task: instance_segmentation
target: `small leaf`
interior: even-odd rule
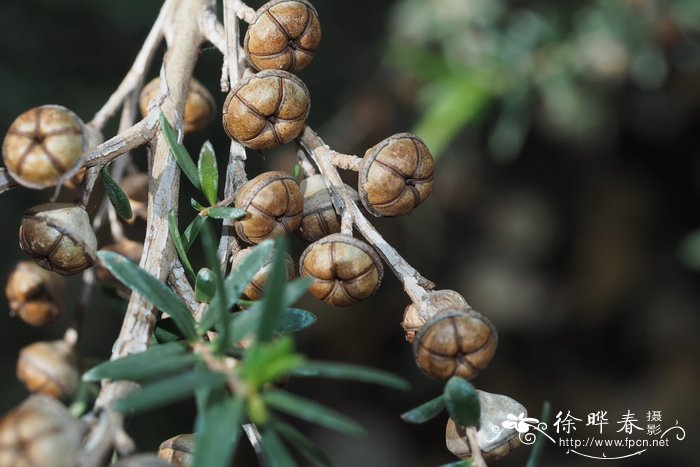
[[[303,296],[305,295],[313,280],[309,277],[304,277],[293,280],[286,284],[283,296],[283,302],[286,306],[290,306],[293,304]]]
[[[294,427],[278,419],[273,419],[270,426],[278,433],[294,448],[315,467],[331,467],[331,462],[323,451],[315,445],[315,443]]]
[[[418,424],[424,423],[440,414],[445,409],[444,396],[441,395],[415,408],[408,411],[401,415],[401,419],[407,423]]]
[[[336,431],[357,437],[364,435],[365,431],[359,424],[339,413],[329,408],[323,406],[315,402],[295,396],[280,390],[263,393],[263,400],[271,407],[285,413]]]
[[[465,379],[457,376],[452,376],[447,382],[444,389],[444,403],[447,410],[457,424],[465,427],[476,426],[479,421],[481,409],[479,400],[474,386]]]
[[[207,218],[200,216],[196,216],[191,222],[185,230],[182,235],[182,239],[185,251],[189,251],[200,232],[202,227],[206,222]]]
[[[141,295],[159,309],[169,314],[187,340],[196,341],[197,335],[193,317],[187,305],[167,286],[126,258],[116,253],[107,251],[99,251],[98,257],[109,271],[121,282]]]
[[[143,352],[131,355],[112,361],[107,361],[97,365],[86,372],[82,378],[86,381],[99,381],[103,379],[120,380],[138,380],[159,374],[161,361],[175,358],[186,360],[185,347],[182,343],[171,343],[151,346]],[[186,364],[178,369],[183,369],[188,365]],[[172,372],[172,370],[166,370],[162,373]]]
[[[227,293],[224,284],[224,280],[221,271],[221,266],[220,261],[217,255],[217,248],[215,244],[212,229],[208,223],[203,227],[202,234],[202,244],[207,264],[209,268],[213,273],[215,286],[215,294],[208,308],[213,309],[216,317],[215,323],[218,334],[216,352],[221,353],[230,346],[230,339],[229,324],[231,316],[226,305],[227,300],[226,297]]]
[[[121,188],[111,176],[106,167],[103,167],[100,173],[102,177],[105,191],[116,213],[121,217],[125,219],[132,219],[133,214],[129,200],[127,196]]]
[[[206,208],[193,198],[191,198],[191,205],[194,209],[198,211],[201,211]]]
[[[230,207],[211,207],[206,209],[207,216],[216,219],[238,219],[243,217],[246,215],[246,211],[238,208]]]
[[[256,302],[257,303],[247,310],[234,314],[231,324],[232,342],[237,342],[248,336],[253,334],[258,327],[260,319],[262,315],[262,307],[260,303]],[[280,315],[278,321],[275,326],[274,331],[282,334],[289,334],[304,329],[316,322],[316,317],[308,311],[292,308],[285,308]]]
[[[172,319],[168,317],[159,320],[156,324],[154,331],[154,336],[159,344],[174,342],[181,339],[182,337],[181,333],[177,328]]]
[[[225,467],[229,465],[237,446],[241,430],[240,426],[245,414],[245,399],[241,397],[232,398],[224,396],[223,400],[216,400],[200,412],[199,421],[200,427],[195,438],[195,442],[193,467]]]
[[[283,309],[275,326],[274,331],[283,334],[288,334],[297,332],[307,328],[314,324],[317,320],[316,316],[310,312],[302,309],[294,308],[286,308]]]
[[[286,279],[287,270],[285,254],[286,244],[284,236],[276,241],[276,252],[274,256],[271,269],[268,277],[262,302],[262,314],[256,334],[256,342],[260,343],[268,341],[272,337],[273,331],[279,316],[284,306],[282,293]]]
[[[313,361],[294,371],[294,376],[311,377],[316,377],[357,381],[380,385],[404,391],[410,390],[410,384],[404,379],[390,373],[376,369],[355,365],[324,361]]]
[[[296,179],[294,180],[299,180],[301,173],[301,167],[299,164],[295,164],[293,171],[293,177]]]
[[[288,375],[293,371],[303,365],[306,361],[304,357],[293,352],[293,340],[288,336],[263,345],[255,345],[247,352],[243,360],[240,375],[254,391],[265,384],[276,381]]]
[[[282,441],[271,427],[266,426],[262,432],[262,442],[261,444],[263,453],[270,466],[271,467],[294,467],[297,465],[286,447]]]
[[[168,221],[169,233],[184,269],[190,279],[195,279],[195,274],[193,268],[187,256],[186,249],[179,231],[177,217],[174,211],[170,211],[168,214]]]
[[[201,191],[201,187],[197,169],[191,157],[184,146],[177,141],[177,135],[175,131],[168,121],[163,112],[161,112],[159,118],[160,126],[170,149],[170,151],[183,173],[190,181],[197,190]]]
[[[215,373],[205,370],[195,370],[169,377],[147,385],[129,394],[124,398],[117,401],[114,408],[121,412],[131,412],[136,413],[164,406],[189,397],[198,389],[207,386],[223,385],[225,381],[225,376],[219,373]]]
[[[216,281],[215,276],[212,270],[207,268],[201,268],[197,275],[195,286],[195,299],[200,302],[204,302],[209,303],[213,297],[216,291]]]
[[[215,204],[217,201],[218,179],[219,176],[217,162],[212,144],[207,140],[203,145],[200,151],[198,163],[198,168],[199,178],[202,189],[204,195],[211,205]]]

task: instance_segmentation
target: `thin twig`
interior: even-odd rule
[[[337,171],[330,160],[330,149],[312,129],[306,126],[299,140],[302,146],[313,159],[323,175],[334,205],[342,220],[344,226],[350,218],[357,229],[378,252],[402,283],[407,294],[413,303],[420,303],[426,293],[426,289],[434,289],[434,284],[425,278],[402,257],[381,235],[365,217],[351,197]]]
[[[298,147],[296,152],[297,156],[297,161],[306,179],[307,178],[317,174],[317,170],[311,162],[308,156],[302,147]]]
[[[0,168],[0,193],[3,193],[9,190],[20,185],[9,175],[8,171],[4,168]]]
[[[112,117],[129,93],[136,89],[140,89],[151,62],[163,37],[163,29],[166,19],[169,15],[173,0],[166,0],[163,5],[132,66],[116,90],[110,97],[100,110],[96,113],[93,119],[89,124],[97,128],[102,129],[107,121]]]
[[[158,118],[158,112],[150,112],[148,116],[138,122],[126,130],[101,144],[89,151],[86,157],[85,167],[101,166],[129,151],[144,145],[148,143],[156,134]]]
[[[479,447],[476,434],[477,432],[476,428],[472,426],[466,428],[466,436],[467,444],[469,445],[472,457],[472,467],[487,467],[487,465],[483,458],[480,447]]]
[[[329,153],[329,158],[332,164],[337,167],[345,170],[349,170],[358,171],[363,158],[353,155],[345,154],[330,150]]]
[[[185,302],[192,313],[196,315],[199,305],[195,298],[195,293],[187,279],[183,266],[179,260],[175,260],[172,268],[168,277],[167,282],[172,288]]]

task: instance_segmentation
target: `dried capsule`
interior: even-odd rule
[[[415,360],[420,369],[427,375],[440,380],[446,380],[455,375],[467,379],[472,379],[487,366],[494,354],[497,346],[497,333],[495,328],[485,316],[473,310],[454,310],[448,309],[442,311],[429,320],[417,333],[413,346]]]
[[[273,251],[265,260],[263,265],[243,291],[243,295],[250,300],[260,300],[264,292],[264,288],[271,270],[275,253]],[[232,259],[232,270],[235,270],[246,257],[253,251],[253,247],[249,247],[238,252]],[[295,277],[295,273],[294,262],[290,256],[285,253],[286,276],[287,282]]]
[[[303,199],[299,186],[293,177],[283,171],[273,171],[264,173],[245,183],[237,192],[235,198],[235,207],[242,209],[247,212],[246,216],[235,223],[235,228],[238,235],[243,241],[253,244],[259,243],[268,238],[272,239],[284,235],[297,229],[301,221],[303,206]]]
[[[359,169],[358,186],[361,201],[367,210],[375,216],[384,216],[391,217],[409,213],[427,198],[432,190],[433,178],[433,158],[425,144],[415,135],[408,133],[401,133],[389,137],[368,150],[363,158]]]
[[[147,218],[148,198],[148,186],[149,178],[147,173],[137,172],[127,176],[121,181],[120,186],[129,200],[132,211],[134,215],[131,219],[126,222],[133,223],[138,216],[144,220]]]
[[[229,137],[240,142],[243,146],[253,149],[260,150],[273,148],[291,141],[299,135],[303,129],[310,109],[310,98],[308,90],[302,81],[290,73],[280,70],[266,70],[239,81],[237,85],[232,89],[225,100],[223,114],[223,126]]]
[[[63,300],[64,284],[63,278],[40,267],[30,261],[22,261],[16,265],[8,278],[5,290],[11,312],[17,315],[25,322],[33,326],[44,326],[52,323],[61,315],[61,305]]]
[[[350,236],[342,234],[331,234],[309,245],[300,257],[300,276],[305,277],[311,277],[313,281],[309,290],[313,296],[331,305],[342,306],[351,305],[367,298],[375,292],[381,283],[383,272],[382,262],[376,252],[367,244]]]
[[[272,0],[261,7],[256,13],[245,35],[244,42],[244,50],[252,67],[257,70],[274,69],[280,69],[292,72],[296,72],[307,66],[313,58],[314,52],[320,43],[321,35],[321,30],[317,12],[311,4],[305,0]]]
[[[489,461],[501,459],[509,454],[511,450],[517,448],[522,444],[517,431],[513,428],[505,428],[502,423],[507,420],[509,415],[527,417],[527,410],[522,404],[504,395],[493,394],[477,390],[477,394],[480,402],[481,411],[478,430],[476,434],[476,438],[484,460]],[[472,455],[470,447],[466,440],[466,428],[457,425],[451,417],[446,424],[446,445],[449,451],[461,459],[470,459]]]
[[[193,457],[195,438],[195,434],[180,434],[161,443],[158,452],[158,457],[177,467],[188,467],[192,465],[193,461]]]
[[[59,402],[49,397],[35,395],[30,397],[18,407],[6,415],[0,422],[0,467],[17,466],[67,467],[77,465],[77,457],[85,427],[82,423],[72,417],[65,407]]]
[[[124,458],[115,463],[112,467],[172,467],[172,464],[160,458],[154,454],[145,453],[141,453]]]
[[[304,179],[300,184],[301,191],[304,199],[303,217],[298,232],[303,239],[309,242],[313,242],[327,235],[334,233],[339,233],[341,228],[341,221],[333,205],[330,193],[325,184],[324,178],[321,174]],[[348,191],[353,200],[359,201],[359,196],[355,190],[346,185]]]
[[[86,151],[101,142],[101,136],[96,129],[86,126],[76,114],[64,107],[56,105],[45,105],[28,110],[17,117],[8,130],[3,143],[3,160],[8,171],[17,182],[29,188],[40,189],[58,185],[74,176],[82,166]]]
[[[26,210],[23,216],[19,232],[20,244],[21,249],[29,254],[39,266],[63,275],[77,274],[95,263],[97,242],[87,214],[84,209],[73,205],[64,203],[45,203]]]
[[[445,309],[469,310],[471,308],[467,303],[463,296],[452,290],[439,290],[435,291],[429,291],[424,299],[417,305],[412,303],[406,307],[403,320],[401,324],[406,334],[406,339],[411,345],[414,341],[415,335],[422,326],[431,318],[441,311]]]
[[[20,352],[17,364],[17,376],[31,393],[38,393],[60,399],[66,399],[72,396],[79,383],[79,374],[77,364],[77,356],[71,345],[64,340],[48,342],[37,342],[23,348]]]
[[[185,134],[189,134],[201,131],[210,123],[213,121],[216,115],[216,104],[214,99],[210,92],[198,81],[193,78],[190,81],[183,115],[184,125],[183,130]],[[148,114],[150,105],[154,99],[158,97],[160,90],[160,78],[157,77],[148,83],[141,92],[139,102],[141,112],[144,117]]]

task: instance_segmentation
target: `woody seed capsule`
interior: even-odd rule
[[[116,463],[111,467],[172,467],[172,464],[158,457],[154,454],[142,453],[123,458]]]
[[[64,282],[61,277],[46,270],[29,261],[23,261],[18,263],[8,278],[5,290],[11,312],[18,315],[25,322],[33,326],[43,326],[51,324],[60,316],[61,310],[59,305],[63,297]]]
[[[435,291],[428,291],[427,295],[419,305],[412,303],[406,307],[403,320],[401,324],[406,334],[406,339],[411,345],[414,341],[415,335],[418,331],[427,321],[441,311],[445,309],[469,310],[471,308],[467,303],[463,296],[452,290],[439,290]]]
[[[198,132],[204,129],[207,125],[213,121],[216,115],[216,104],[214,99],[210,92],[196,79],[192,78],[189,84],[183,116],[184,124],[183,130],[185,134],[189,134]],[[160,78],[157,77],[145,85],[140,95],[139,103],[141,114],[145,117],[148,113],[150,105],[153,99],[157,98],[160,91]]]
[[[102,140],[98,130],[86,126],[77,115],[65,107],[56,105],[45,105],[28,110],[16,118],[7,132],[2,146],[3,158],[6,168],[15,180],[27,188],[40,189],[58,185],[69,179],[79,171],[82,166],[85,153],[89,148],[97,145]]]
[[[234,224],[238,236],[247,243],[256,244],[268,238],[272,239],[284,235],[297,229],[301,221],[303,206],[303,200],[299,186],[294,178],[285,172],[277,171],[264,173],[245,183],[237,192],[235,198],[235,207],[245,210],[247,215]]]
[[[318,174],[302,180],[300,186],[304,199],[303,217],[298,232],[303,239],[309,242],[313,242],[327,235],[334,233],[339,233],[341,229],[341,221],[333,205],[330,193],[325,184],[324,177]],[[353,200],[358,201],[360,197],[355,190],[345,184],[345,186]]]
[[[0,422],[0,466],[5,467],[33,466],[52,467],[65,467],[77,465],[77,456],[85,426],[80,422],[72,417],[63,405],[54,399],[44,396],[35,395],[30,397],[18,407],[6,415]]]
[[[63,275],[77,274],[95,263],[97,241],[87,214],[84,209],[67,203],[45,203],[26,210],[23,216],[19,232],[20,246],[26,253],[30,255],[39,266]]]
[[[260,150],[273,148],[290,142],[300,134],[304,127],[310,108],[310,100],[309,91],[301,80],[290,73],[280,70],[265,70],[240,81],[230,92],[225,100],[223,112],[223,126],[229,137],[252,149]]]
[[[37,342],[21,349],[17,364],[17,376],[31,393],[38,393],[60,399],[66,399],[72,396],[79,382],[79,374],[77,366],[77,356],[71,346],[63,340],[48,342]]]
[[[280,69],[292,72],[296,72],[307,66],[311,61],[321,38],[321,30],[317,12],[313,6],[305,0],[273,0],[263,5],[257,12],[246,33],[244,41],[244,49],[250,63],[255,70],[274,69]]]
[[[158,457],[168,462],[172,465],[178,467],[188,467],[192,465],[193,461],[193,457],[195,438],[195,434],[180,434],[161,443],[158,452]]]
[[[331,305],[342,306],[351,305],[367,298],[375,292],[381,283],[383,272],[382,262],[376,252],[367,244],[350,236],[342,234],[331,234],[309,245],[303,253],[300,259],[300,276],[305,277],[311,277],[313,281],[309,290],[313,296]]]
[[[375,216],[397,216],[409,213],[427,198],[432,191],[433,177],[433,158],[425,144],[415,135],[408,133],[401,133],[389,137],[368,150],[362,160],[359,171],[358,186],[361,201],[367,210]]]
[[[455,375],[467,379],[472,379],[477,376],[479,372],[487,367],[495,352],[497,345],[497,333],[495,328],[485,316],[473,310],[460,310],[447,309],[442,311],[426,322],[416,335],[413,347],[415,360],[420,369],[427,375],[440,380],[446,380]]]

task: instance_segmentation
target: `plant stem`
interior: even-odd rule
[[[482,456],[480,447],[479,447],[476,435],[477,431],[475,427],[466,427],[466,432],[467,444],[469,445],[472,456],[472,467],[488,467]]]

